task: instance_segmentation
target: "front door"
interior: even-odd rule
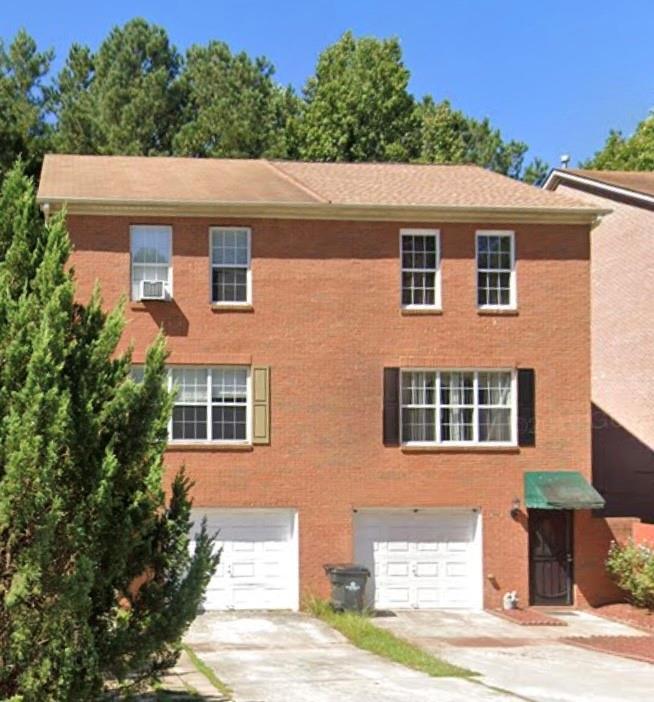
[[[573,560],[572,551],[572,512],[568,510],[546,510],[534,509],[529,511],[529,552],[530,574],[530,605],[572,605]]]

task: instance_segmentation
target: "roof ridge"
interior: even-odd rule
[[[269,159],[263,159],[261,160],[279,175],[284,178],[289,182],[303,190],[307,194],[320,202],[327,203],[332,202],[319,193],[303,183],[301,180],[289,174]]]

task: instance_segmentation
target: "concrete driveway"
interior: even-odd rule
[[[376,619],[376,624],[386,628],[450,662],[480,672],[483,682],[511,692],[523,699],[539,702],[638,702],[652,698],[654,687],[654,665],[578,648],[558,641],[563,637],[618,636],[644,636],[643,632],[579,611],[563,611],[554,615],[568,624],[564,627],[550,626],[521,626],[498,618],[486,612],[462,613],[439,611],[407,611]]]
[[[206,613],[198,617],[184,639],[207,665],[211,666],[219,678],[233,689],[235,702],[435,702],[468,702],[473,699],[482,702],[515,701],[515,697],[497,692],[470,680],[458,678],[433,678],[358,649],[325,624],[306,615],[294,613]]]

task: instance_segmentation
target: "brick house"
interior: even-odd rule
[[[522,603],[586,604],[609,596],[602,561],[613,533],[610,521],[591,516],[604,503],[590,485],[590,231],[602,209],[561,194],[540,190],[476,167],[387,164],[344,164],[59,155],[45,157],[38,198],[47,214],[66,204],[80,299],[86,299],[98,279],[107,305],[129,298],[124,345],[134,343],[135,377],[146,348],[161,326],[166,331],[170,353],[169,384],[177,389],[166,460],[171,475],[184,463],[195,482],[194,506],[220,533],[224,557],[207,593],[206,608],[297,608],[303,593],[327,594],[323,563],[358,561],[373,571],[368,594],[377,607],[496,607],[506,591],[517,590]]]
[[[611,210],[594,230],[591,239],[591,349],[593,421],[592,436],[593,483],[606,500],[605,517],[638,517],[647,522],[654,522],[654,310],[654,173],[554,169],[544,185],[546,189],[569,195],[589,205]]]

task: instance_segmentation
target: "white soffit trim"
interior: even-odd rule
[[[572,183],[578,183],[594,187],[600,190],[642,201],[650,204],[654,204],[654,197],[631,189],[607,184],[600,180],[590,177],[579,176],[578,174],[567,173],[563,170],[554,169],[550,173],[547,178],[542,187],[543,188],[551,191],[555,190],[560,181],[568,181]]]

